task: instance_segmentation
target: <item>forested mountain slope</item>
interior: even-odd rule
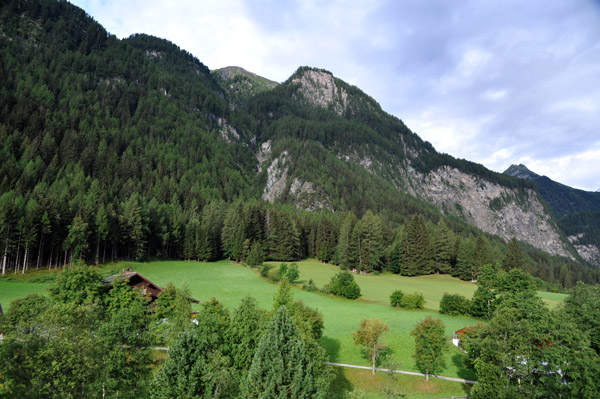
[[[91,263],[113,258],[143,258],[149,256],[212,260],[225,256],[242,260],[254,250],[271,259],[290,260],[311,256],[364,270],[404,270],[399,265],[413,255],[404,246],[420,232],[426,264],[418,273],[440,271],[431,265],[443,257],[455,274],[471,278],[482,261],[500,264],[509,238],[515,236],[525,243],[526,260],[522,267],[547,281],[569,286],[578,280],[597,282],[599,273],[572,259],[573,248],[559,231],[532,183],[489,171],[482,166],[441,154],[409,130],[400,120],[388,114],[369,96],[320,69],[301,68],[281,85],[234,67],[212,72],[197,59],[166,40],[140,34],[119,41],[77,7],[65,2],[42,0],[4,2],[0,9],[0,188],[0,251],[2,271],[61,265],[79,257]],[[475,262],[476,251],[487,253]]]

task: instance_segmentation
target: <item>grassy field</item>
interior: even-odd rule
[[[48,283],[37,283],[17,281],[6,281],[0,280],[0,303],[5,311],[8,310],[10,304],[13,300],[24,297],[30,294],[36,294],[45,295],[47,288],[51,285]]]
[[[407,277],[389,273],[385,273],[378,275],[354,275],[355,279],[361,289],[361,300],[388,304],[391,293],[396,290],[401,290],[405,293],[410,294],[416,292],[423,293],[426,301],[425,307],[435,311],[439,310],[439,304],[444,292],[461,295],[471,298],[476,289],[476,285],[470,282],[465,282],[447,275],[435,275],[411,277]],[[338,267],[311,259],[298,262],[301,280],[306,281],[311,278],[320,289],[327,284],[333,275],[340,271]],[[278,268],[281,262],[266,262]]]
[[[418,377],[396,374],[394,380],[390,381],[388,375],[378,372],[374,377],[370,371],[355,369],[334,367],[335,379],[332,385],[332,394],[331,399],[344,399],[344,392],[360,391],[364,394],[364,399],[382,399],[388,397],[381,392],[383,388],[388,387],[392,384],[407,398],[414,399],[438,398],[442,397],[447,398],[455,396],[464,396],[469,390],[471,386],[469,385],[432,378],[427,382],[424,377]]]
[[[326,349],[331,361],[368,366],[370,362],[353,342],[352,335],[363,318],[377,317],[389,325],[391,330],[383,337],[390,353],[400,364],[399,369],[417,371],[412,358],[415,343],[409,333],[419,321],[428,316],[442,319],[446,327],[446,333],[449,339],[453,331],[476,323],[475,319],[440,315],[437,311],[443,292],[458,293],[470,298],[476,288],[474,284],[442,275],[423,276],[410,278],[391,274],[384,274],[377,276],[356,275],[363,295],[357,302],[294,289],[295,299],[299,299],[309,306],[317,308],[323,314],[325,326],[321,342]],[[252,269],[225,261],[210,263],[175,261],[158,261],[143,263],[126,262],[97,269],[105,276],[119,269],[131,267],[163,287],[170,282],[179,287],[186,285],[192,296],[202,302],[214,297],[221,301],[231,310],[247,295],[253,296],[263,308],[270,309],[277,285],[261,277]],[[462,384],[438,380],[425,384],[423,378],[401,376],[403,391],[411,398],[460,395],[466,391]],[[17,278],[12,281],[0,280],[0,301],[7,309],[9,301],[32,293],[44,293],[50,283],[33,283]],[[377,389],[381,382],[379,376],[373,380],[367,372],[345,369],[337,371],[338,376],[336,384],[343,386],[358,386],[367,391],[367,397],[378,398]],[[322,287],[339,270],[335,267],[312,260],[298,262],[301,282],[312,278],[318,287]],[[395,309],[389,306],[389,295],[398,288],[406,293],[421,292],[425,296],[427,309],[419,311],[410,311]],[[464,354],[452,346],[446,357],[446,368],[439,374],[474,380],[474,373],[463,366]],[[541,297],[553,306],[565,299],[563,294],[541,293]],[[47,277],[33,279],[42,280]]]

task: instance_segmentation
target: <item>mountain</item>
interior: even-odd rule
[[[513,236],[547,252],[571,257],[568,243],[561,236],[556,224],[537,193],[533,184],[490,171],[480,165],[439,153],[407,128],[402,121],[388,114],[370,97],[358,89],[336,78],[328,71],[305,67],[300,69],[285,82],[271,90],[252,98],[241,110],[251,116],[252,123],[243,128],[257,133],[258,141],[263,143],[258,155],[266,182],[262,198],[272,201],[279,199],[296,202],[299,206],[338,209],[344,204],[361,204],[356,210],[360,213],[368,209],[390,208],[402,213],[402,203],[411,202],[415,198],[436,206],[443,214],[456,216],[486,232],[508,239]],[[358,190],[364,198],[356,198],[356,194],[347,190]]]
[[[392,252],[414,214],[422,215],[432,235],[441,219],[465,243],[485,234],[490,246],[490,261],[500,262],[508,239],[514,236],[523,242],[529,272],[550,282],[569,286],[576,280],[595,282],[600,276],[582,263],[532,182],[491,171],[478,164],[441,154],[410,130],[401,120],[385,112],[373,98],[322,69],[301,67],[285,82],[279,84],[234,66],[211,72],[200,60],[168,41],[140,33],[119,41],[80,9],[66,2],[46,0],[35,2],[11,2],[0,5],[0,72],[3,77],[0,88],[0,231],[4,266],[26,268],[29,263],[58,265],[78,256],[92,262],[107,257],[140,259],[146,256],[207,259],[242,256],[258,245],[273,259],[290,260],[305,256],[334,257],[343,219],[349,216],[354,240],[360,240],[372,228],[376,231],[378,254],[374,268],[388,268]]]
[[[541,176],[532,172],[523,165],[511,165],[504,173],[508,175],[532,181],[538,186],[540,194],[548,203],[557,217],[560,218],[573,213],[584,211],[600,211],[600,193],[596,192],[590,192],[570,187],[554,181],[545,176]]]
[[[554,181],[545,176],[541,176],[532,172],[523,165],[512,165],[503,173],[516,177],[529,180],[535,182],[542,197],[548,202],[554,213],[559,218],[558,224],[582,257],[592,263],[600,266],[600,192],[590,192],[573,188]]]

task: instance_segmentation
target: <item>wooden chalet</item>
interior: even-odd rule
[[[129,286],[137,290],[141,293],[150,297],[150,302],[154,302],[158,297],[158,296],[163,290],[163,288],[154,283],[139,273],[127,270],[109,277],[104,280],[105,284],[112,286],[113,282],[117,280],[125,280]],[[195,303],[199,303],[199,301],[193,298],[189,298],[189,300]]]

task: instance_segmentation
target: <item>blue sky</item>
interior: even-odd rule
[[[359,87],[379,102],[386,111],[398,117],[439,151],[484,164],[488,168],[501,172],[513,163],[523,163],[536,172],[568,185],[588,190],[600,189],[600,1],[568,0],[451,0],[298,1],[272,0],[128,0],[74,0],[74,4],[84,9],[110,32],[121,38],[137,33],[147,33],[167,39],[193,54],[211,69],[235,65],[276,81],[284,81],[300,66],[313,66],[329,70],[342,79]]]

